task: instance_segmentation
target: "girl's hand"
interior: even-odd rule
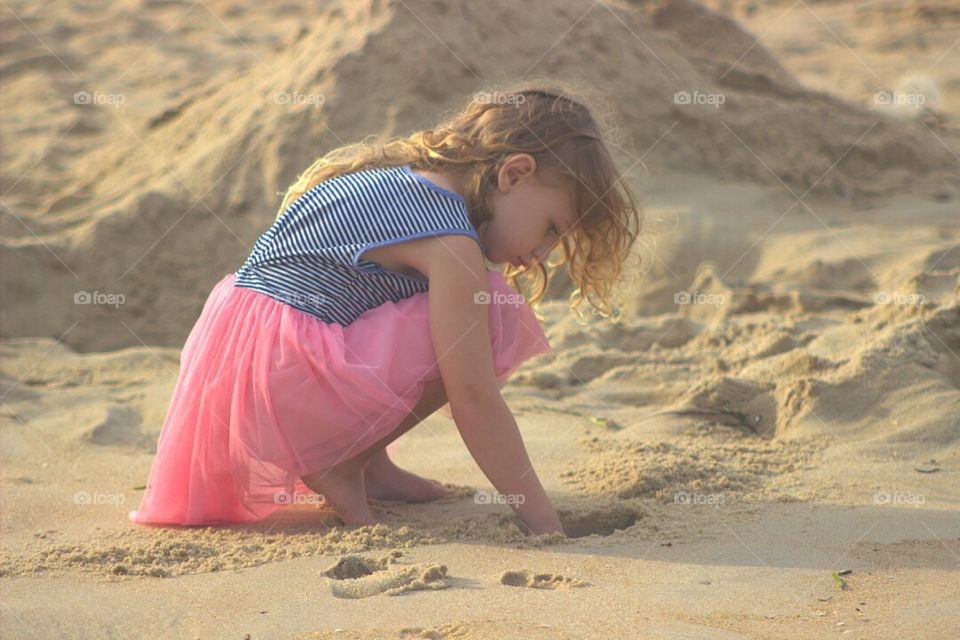
[[[566,534],[555,511],[551,508],[549,513],[537,518],[529,517],[522,520],[527,529],[525,535],[540,535],[552,533],[559,533],[566,536]]]

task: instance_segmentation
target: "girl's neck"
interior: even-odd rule
[[[467,196],[461,183],[453,173],[437,172],[411,168],[414,172],[428,180],[446,189],[458,194],[466,200]]]

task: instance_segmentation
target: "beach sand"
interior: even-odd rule
[[[397,2],[252,5],[230,2],[9,3],[2,10],[2,134],[0,413],[0,628],[4,637],[289,638],[942,638],[960,635],[960,141],[959,14],[951,3],[813,2],[604,2],[498,3],[482,13],[474,2]],[[435,414],[390,447],[398,465],[448,484],[454,495],[428,504],[372,503],[378,526],[347,529],[319,503],[293,504],[257,525],[181,528],[134,526],[125,515],[139,503],[178,370],[180,348],[214,283],[238,266],[276,214],[280,192],[319,154],[343,143],[425,127],[488,82],[528,75],[583,78],[606,93],[623,126],[617,149],[645,205],[644,235],[624,288],[627,310],[621,323],[577,319],[563,303],[571,284],[558,277],[540,310],[555,354],[526,363],[504,389],[538,473],[570,536],[525,537],[508,505],[476,498],[492,491],[446,416]],[[99,293],[94,304],[75,304],[77,292]]]

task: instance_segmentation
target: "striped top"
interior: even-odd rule
[[[236,273],[235,286],[258,291],[327,322],[347,326],[364,312],[390,301],[396,302],[428,289],[428,280],[384,269],[377,263],[360,258],[361,253],[368,249],[422,237],[456,234],[469,235],[484,249],[468,217],[465,199],[413,172],[409,165],[364,170],[331,178],[311,188],[287,207],[272,225],[258,238],[250,255]]]

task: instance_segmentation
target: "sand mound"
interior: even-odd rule
[[[910,3],[887,0],[865,3],[854,0],[819,0],[814,3],[795,4],[781,0],[705,0],[704,4],[717,9],[734,18],[757,36],[805,86],[831,93],[882,112],[906,118],[930,117],[932,109],[955,116],[960,112],[960,84],[957,80],[960,73],[951,52],[960,23],[960,10],[953,0],[926,0]]]
[[[238,569],[286,559],[358,552],[435,543],[438,539],[414,531],[408,527],[392,528],[381,524],[349,530],[316,525],[285,526],[275,533],[268,527],[248,529],[238,528],[156,528],[100,534],[95,542],[80,545],[62,544],[49,545],[33,554],[3,563],[2,573],[8,575],[74,570],[111,576],[147,576],[160,577]]]
[[[390,135],[425,126],[489,80],[539,73],[568,76],[571,68],[609,92],[635,156],[649,149],[647,163],[779,185],[781,180],[798,194],[807,191],[855,196],[907,190],[953,198],[958,191],[954,157],[918,122],[888,119],[833,97],[804,89],[754,38],[731,21],[690,1],[600,3],[585,12],[579,3],[567,0],[542,11],[505,3],[502,11],[476,12],[464,1],[438,12],[431,4],[367,2],[334,4],[280,41],[261,43],[257,63],[242,70],[226,52],[221,74],[182,86],[167,97],[130,88],[130,100],[109,106],[83,103],[70,104],[70,166],[38,194],[38,183],[5,176],[4,242],[0,256],[7,265],[0,293],[8,300],[29,296],[33,305],[6,305],[0,318],[5,336],[43,335],[62,339],[77,350],[94,351],[140,344],[181,345],[212,285],[225,273],[236,269],[273,217],[282,190],[316,155],[371,134]],[[30,82],[82,91],[96,84],[93,69],[123,68],[111,47],[80,48],[83,43],[57,37],[63,60],[85,59],[74,74],[33,57],[33,35],[11,28],[22,49],[3,72],[4,83],[26,96]],[[40,119],[59,103],[13,100],[4,105]],[[8,167],[27,166],[30,145],[7,147]],[[501,45],[505,12],[515,32],[525,34],[512,49]],[[428,80],[421,69],[403,62],[417,56],[434,61]],[[935,123],[927,125],[948,143],[955,134]],[[723,96],[723,105],[700,104],[699,96]]]
[[[563,402],[571,414],[584,418],[588,459],[570,464],[561,477],[576,494],[613,496],[622,500],[650,498],[669,503],[681,494],[721,495],[738,501],[824,498],[838,488],[829,467],[845,468],[851,459],[888,460],[892,455],[908,464],[946,455],[960,444],[960,306],[952,292],[958,281],[954,250],[929,249],[939,243],[918,229],[919,241],[898,254],[875,251],[876,260],[866,259],[882,290],[859,291],[856,278],[835,280],[832,289],[787,288],[770,275],[757,282],[734,282],[711,263],[702,263],[690,292],[695,299],[678,304],[677,312],[653,317],[627,317],[613,329],[595,323],[584,327],[566,319],[550,326],[550,340],[563,347],[552,357],[532,364],[515,379],[539,388],[543,396]],[[935,272],[940,280],[927,297],[916,290]]]
[[[722,504],[730,500],[796,500],[810,497],[801,490],[795,490],[802,471],[814,464],[817,447],[813,442],[774,443],[742,436],[728,431],[714,431],[712,438],[702,434],[675,442],[644,443],[594,437],[585,443],[591,452],[584,460],[573,463],[562,475],[565,483],[575,490],[593,495],[614,495],[620,499],[653,498],[663,503],[685,504],[702,500],[715,500]]]
[[[527,536],[515,513],[477,513],[477,505],[460,497],[431,503],[432,510],[448,504],[448,513],[440,517],[429,509],[422,515],[372,500],[372,509],[386,524],[344,528],[332,512],[316,507],[287,507],[263,523],[250,526],[212,527],[142,527],[98,532],[94,538],[80,543],[57,543],[58,529],[47,531],[0,564],[0,575],[22,575],[45,572],[58,573],[77,571],[114,577],[135,575],[160,577],[231,570],[301,557],[322,557],[463,541],[506,545],[518,548],[536,548],[567,543],[568,539],[558,534]],[[597,500],[580,500],[558,510],[571,538],[594,535],[607,536],[631,526],[641,517],[640,509],[612,503],[598,506]],[[346,578],[363,574],[364,563],[353,557],[330,569],[332,577]],[[389,590],[420,576],[423,572],[402,570],[403,580],[391,573]]]
[[[345,556],[326,569],[328,577],[340,580],[364,576],[387,569],[386,557],[397,557],[398,549],[452,542],[473,542],[531,549],[571,543],[571,539],[622,533],[634,526],[644,515],[642,508],[608,500],[599,495],[561,502],[557,510],[568,536],[553,534],[528,537],[515,513],[476,514],[477,508],[472,501],[455,504],[448,499],[431,505],[422,516],[404,507],[389,509],[372,502],[374,512],[389,523],[355,528],[340,527],[334,515],[319,509],[288,507],[266,522],[250,527],[151,527],[98,532],[95,538],[79,543],[56,543],[58,531],[51,529],[0,564],[0,575],[21,575],[75,571],[111,577],[138,576],[161,577],[232,570],[295,558]],[[345,595],[341,597],[367,597],[375,583],[378,594],[436,574],[436,566],[416,566],[380,574],[361,589],[363,596]],[[395,550],[375,561],[356,554],[383,549]],[[446,515],[435,512],[441,503],[449,505]]]

